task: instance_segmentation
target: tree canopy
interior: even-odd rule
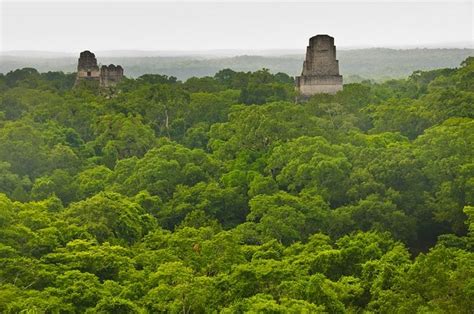
[[[406,79],[348,84],[336,95],[315,95],[306,101],[296,102],[293,78],[283,73],[272,74],[267,68],[252,73],[224,69],[209,77],[193,77],[184,82],[164,75],[148,74],[135,79],[127,79],[106,92],[87,86],[72,87],[75,76],[58,72],[41,73],[31,68],[19,69],[0,76],[0,313],[152,313],[159,312],[182,313],[335,313],[390,312],[470,313],[474,307],[474,62],[471,56],[457,68],[415,72]]]

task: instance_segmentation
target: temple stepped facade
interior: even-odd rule
[[[301,96],[306,97],[321,93],[334,94],[343,89],[343,81],[342,77],[339,73],[339,66],[338,61],[336,58],[336,48],[334,44],[334,38],[327,35],[317,35],[309,39],[309,45],[307,48],[305,60],[303,64],[303,70],[301,76],[296,77],[296,87],[300,93]]]

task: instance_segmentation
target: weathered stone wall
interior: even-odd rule
[[[82,70],[78,70],[77,74],[77,78],[82,79],[99,79],[100,73],[99,69],[97,68],[98,69]]]
[[[112,64],[108,66],[104,65],[99,69],[95,55],[89,51],[82,51],[79,56],[78,63],[76,81],[75,85],[77,85],[82,81],[93,81],[102,87],[108,87],[113,86],[119,82],[123,79],[123,68],[119,65],[116,66]]]
[[[79,56],[78,63],[76,81],[75,83],[76,85],[85,80],[90,81],[99,81],[100,77],[100,73],[96,58],[92,52],[88,51],[82,51]]]
[[[95,56],[96,55],[91,52],[86,50],[80,53],[80,57],[78,60],[78,70],[83,69],[88,69],[97,68],[98,70],[97,61]]]
[[[105,65],[101,67],[100,72],[100,85],[104,87],[108,87],[116,85],[119,82],[123,79],[123,69],[120,65],[116,66],[112,64],[108,66]]]
[[[336,48],[334,44],[334,38],[327,35],[316,35],[310,39],[306,54],[306,58],[303,64],[302,76],[296,77],[296,86],[302,96],[310,96],[319,93],[328,93],[333,94],[342,89],[342,77],[339,73],[339,67],[338,60],[336,60]]]
[[[316,94],[323,93],[334,94],[343,89],[342,80],[342,76],[329,76],[325,77],[321,76],[301,76],[297,78],[296,83],[299,89],[300,94],[304,96],[310,96]]]
[[[336,52],[334,44],[334,40],[332,37],[324,35],[318,35],[310,38],[310,44],[307,48],[306,56],[306,60],[304,63],[303,71],[302,75],[339,75],[339,67],[338,62],[336,59]]]

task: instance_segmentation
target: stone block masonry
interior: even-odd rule
[[[105,65],[101,67],[100,72],[100,85],[104,87],[108,87],[116,85],[119,82],[123,79],[123,68],[119,65],[116,66],[112,64],[108,66]]]
[[[77,86],[82,81],[89,81],[96,82],[101,87],[109,87],[114,86],[123,79],[123,68],[119,65],[116,66],[112,64],[108,66],[105,65],[99,68],[95,54],[87,50],[80,53],[80,56],[78,62],[77,73],[75,85]]]
[[[100,72],[99,68],[97,64],[97,60],[95,56],[92,52],[88,51],[82,51],[79,56],[78,63],[76,81],[76,86],[81,81],[99,81],[100,76]]]
[[[300,93],[301,96],[306,97],[321,93],[334,94],[343,89],[343,79],[339,72],[339,66],[338,61],[336,58],[336,48],[334,44],[334,38],[327,35],[317,35],[309,39],[309,45],[307,48],[306,55],[301,76],[296,77],[296,87]]]

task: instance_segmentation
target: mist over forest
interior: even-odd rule
[[[266,67],[273,73],[282,72],[294,76],[299,75],[304,57],[304,52],[297,54],[293,51],[271,50],[259,52],[260,55],[235,55],[239,51],[218,51],[209,53],[185,52],[178,52],[106,51],[102,52],[91,49],[100,59],[103,64],[121,64],[125,69],[125,75],[132,78],[138,77],[144,74],[162,74],[176,77],[180,80],[185,80],[192,77],[212,76],[222,69],[228,68],[238,71],[256,71]],[[416,70],[430,70],[439,68],[456,67],[465,59],[474,53],[473,49],[458,49],[454,48],[446,49],[404,49],[371,48],[367,49],[341,50],[337,52],[341,72],[346,83],[357,82],[367,79],[378,81],[389,79],[406,77]],[[62,53],[18,52],[4,53],[0,58],[0,73],[6,73],[12,70],[31,66],[41,72],[55,71],[76,72],[79,50],[76,55]]]

